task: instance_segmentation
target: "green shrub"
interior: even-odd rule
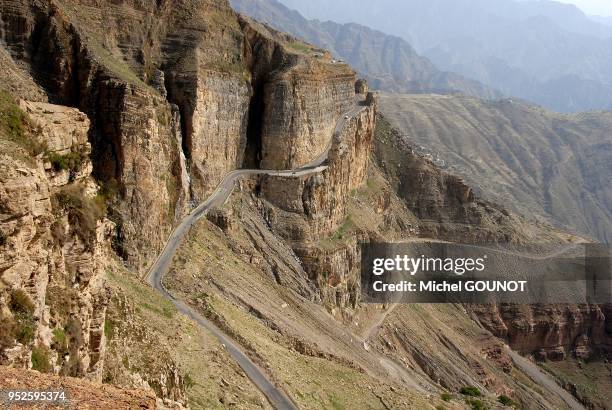
[[[306,53],[311,51],[311,47],[304,43],[298,41],[294,41],[287,44],[289,48],[302,53]]]
[[[476,387],[470,386],[465,386],[467,387],[463,387],[460,389],[460,393],[467,396],[478,397],[482,396],[482,394],[480,390]]]
[[[485,404],[480,400],[474,399],[466,399],[466,403],[471,406],[472,410],[485,410],[486,408]]]
[[[189,373],[186,373],[183,379],[185,388],[189,389],[195,386],[196,383],[195,382]]]
[[[98,185],[100,186],[100,195],[107,200],[111,200],[117,197],[119,193],[119,182],[113,178],[107,181],[98,181]]]
[[[51,163],[55,171],[67,170],[73,173],[77,171],[82,163],[86,160],[86,155],[82,152],[79,151],[75,152],[74,151],[67,154],[60,154],[53,152],[46,154],[46,160]]]
[[[14,326],[12,336],[15,339],[19,342],[26,345],[32,342],[34,338],[36,329],[36,323],[33,315],[35,307],[27,293],[21,289],[18,289],[11,292],[9,304],[9,309],[13,312],[14,318]]]
[[[113,338],[115,331],[115,326],[113,322],[108,319],[106,319],[104,323],[104,332],[105,336],[109,341]]]
[[[514,407],[518,404],[512,400],[512,399],[505,395],[500,395],[498,398],[498,402],[499,402],[505,406],[512,407]]]
[[[35,307],[27,293],[21,289],[12,290],[9,307],[11,311],[17,314],[33,314]]]
[[[26,150],[31,156],[36,156],[44,152],[46,145],[33,136],[31,130],[32,126],[29,122],[27,115],[20,109],[10,94],[3,90],[0,90],[0,138],[6,139],[17,144]]]
[[[442,393],[441,395],[441,399],[446,402],[448,402],[452,400],[453,396],[451,394],[447,393]]]
[[[8,348],[13,347],[16,338],[17,326],[15,322],[12,318],[8,317],[0,317],[0,352]]]
[[[27,345],[31,343],[34,339],[36,328],[36,324],[33,318],[25,317],[20,317],[17,321],[17,329],[15,335],[15,339],[22,344]]]
[[[48,373],[52,371],[52,367],[50,361],[50,353],[49,349],[43,346],[37,346],[33,348],[32,353],[31,359],[32,363],[32,369],[37,370],[43,373]]]
[[[91,245],[95,242],[96,234],[97,222],[103,219],[106,213],[106,208],[105,199],[101,196],[97,196],[93,198],[89,198],[84,195],[82,187],[75,185],[67,185],[54,194],[53,201],[54,209],[63,209],[68,213],[69,221],[76,231],[76,233],[86,244]]]
[[[53,342],[52,347],[58,352],[60,356],[68,352],[68,347],[66,334],[63,328],[56,328],[52,331],[53,337]]]

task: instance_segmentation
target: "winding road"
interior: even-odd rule
[[[264,370],[254,363],[234,340],[209,320],[197,312],[181,300],[176,299],[163,285],[163,275],[168,272],[173,258],[178,248],[192,225],[204,216],[208,211],[225,203],[233,191],[236,181],[243,176],[262,175],[294,177],[319,173],[328,168],[325,164],[334,141],[343,129],[348,121],[366,108],[357,102],[357,106],[342,115],[336,124],[334,131],[326,148],[316,159],[301,167],[290,170],[270,170],[242,169],[233,171],[226,175],[223,180],[209,198],[194,209],[189,215],[185,216],[178,226],[174,229],[160,254],[146,276],[146,281],[162,295],[173,303],[179,312],[189,317],[208,330],[224,345],[230,354],[257,388],[262,392],[273,407],[280,410],[292,410],[297,408],[293,401],[282,389],[278,388]]]
[[[326,148],[316,159],[301,167],[290,170],[272,170],[242,169],[229,172],[208,199],[193,209],[191,213],[184,217],[178,226],[173,230],[162,251],[146,276],[146,281],[162,295],[173,303],[179,312],[189,317],[214,335],[223,345],[253,383],[262,393],[273,407],[280,410],[294,410],[298,407],[281,388],[277,387],[267,373],[252,361],[242,349],[240,345],[213,323],[182,301],[174,297],[163,285],[163,276],[169,269],[175,254],[190,228],[210,210],[223,205],[231,194],[237,181],[243,176],[260,175],[295,177],[319,173],[327,169],[326,161],[334,141],[349,120],[361,112],[366,107],[358,105],[342,115],[336,124],[334,131]],[[514,352],[509,350],[515,364],[537,382],[541,383],[550,391],[560,396],[571,409],[584,409],[581,404],[547,375],[526,359]],[[377,329],[386,315],[394,309],[393,305],[378,322],[364,334],[363,341],[367,341]],[[400,366],[381,360],[381,364],[393,372],[398,372],[403,376]],[[423,389],[409,377],[407,383],[419,390]]]

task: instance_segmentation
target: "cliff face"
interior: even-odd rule
[[[2,164],[0,168],[0,231],[2,235],[0,259],[2,278],[0,285],[0,308],[3,324],[1,364],[10,364],[101,380],[104,350],[104,324],[108,294],[102,278],[104,262],[108,255],[112,225],[104,219],[97,193],[98,189],[91,177],[90,146],[88,141],[89,119],[76,109],[44,103],[22,102],[20,110],[7,95],[3,94],[2,112],[3,122],[14,120],[20,135],[2,128]],[[45,150],[32,157],[32,147]]]
[[[261,168],[266,169],[291,169],[305,164],[318,157],[326,148],[338,117],[354,105],[354,89],[355,75],[350,72],[336,74],[322,70],[318,65],[305,62],[264,86],[264,122],[262,132],[262,157]]]
[[[495,335],[507,340],[514,350],[527,354],[532,354],[540,360],[548,360],[559,361],[572,357],[586,360],[604,353],[612,351],[612,337],[610,337],[610,318],[608,306],[588,305],[499,305],[500,306],[471,307],[478,317],[481,323]]]
[[[275,233],[292,244],[293,250],[300,259],[310,279],[317,284],[319,296],[324,303],[342,307],[355,306],[358,301],[358,282],[359,256],[356,241],[346,247],[334,250],[324,249],[318,245],[321,241],[331,236],[344,225],[349,217],[349,201],[351,193],[364,184],[369,164],[375,125],[376,101],[371,98],[362,102],[362,110],[355,116],[350,118],[340,132],[334,135],[328,157],[328,168],[321,173],[308,176],[291,178],[268,176],[262,178],[258,187],[262,210],[269,225]]]
[[[107,309],[111,294],[102,278],[116,253],[128,267],[143,274],[159,252],[175,222],[214,190],[225,174],[238,167],[292,168],[312,161],[325,150],[337,119],[355,103],[355,73],[346,65],[332,62],[329,55],[250,20],[239,18],[225,2],[203,0],[171,1],[17,1],[7,0],[0,4],[1,59],[8,68],[0,77],[0,85],[21,100],[34,140],[41,143],[40,152],[30,155],[25,148],[4,150],[1,177],[2,317],[7,319],[6,337],[2,337],[2,363],[101,380],[105,359],[110,361],[105,374],[124,386],[153,388],[160,397],[184,402],[186,387],[171,355],[161,354],[152,368],[122,366],[121,354],[128,352],[136,362],[141,359],[139,349],[130,348],[131,341],[153,340],[157,337],[137,327],[119,329],[122,335],[113,339],[111,354],[106,353],[109,323],[134,316],[120,304]],[[335,229],[345,217],[348,191],[361,184],[367,166],[375,109],[369,105],[335,142],[324,181],[313,178],[301,182],[291,191],[314,226],[308,229],[314,238]],[[266,196],[281,202],[270,189]],[[302,278],[302,287],[309,292],[310,285]],[[23,329],[32,334],[22,338]]]
[[[177,7],[170,2],[84,2],[54,1],[29,3],[9,1],[2,3],[3,40],[13,60],[33,73],[35,79],[55,101],[78,107],[88,115],[93,125],[89,140],[92,144],[93,174],[112,194],[110,216],[117,225],[116,252],[134,268],[143,272],[160,249],[175,221],[187,212],[191,203],[202,199],[212,192],[226,173],[243,165],[253,167],[286,168],[310,161],[323,150],[337,116],[353,103],[354,73],[346,66],[317,60],[308,48],[295,40],[251,21],[240,19],[225,2],[190,0]]]
[[[178,129],[171,107],[166,103],[132,71],[127,63],[114,60],[113,52],[126,51],[126,33],[110,30],[101,32],[102,14],[109,13],[104,22],[111,26],[126,16],[100,5],[79,3],[78,7],[68,7],[62,2],[7,2],[2,3],[3,40],[15,62],[28,70],[53,101],[77,107],[86,113],[92,124],[88,139],[92,147],[93,176],[105,186],[111,203],[111,218],[117,223],[118,235],[114,242],[117,252],[132,265],[142,269],[161,245],[175,217],[173,213],[179,194],[177,179],[180,174],[176,134]],[[142,20],[147,20],[145,10],[139,9]],[[144,28],[136,25],[133,33],[138,33]]]
[[[327,236],[337,229],[346,217],[349,196],[350,192],[360,186],[364,181],[368,166],[374,125],[375,105],[365,106],[362,112],[350,120],[340,133],[334,136],[328,159],[328,169],[319,174],[302,177],[290,178],[267,176],[262,179],[261,193],[269,205],[272,205],[267,214],[271,225],[283,237],[290,240],[316,241]]]

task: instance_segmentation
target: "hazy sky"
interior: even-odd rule
[[[560,0],[561,2],[574,4],[581,8],[586,14],[591,15],[612,16],[612,0]]]

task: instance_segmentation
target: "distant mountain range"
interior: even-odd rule
[[[500,97],[501,93],[481,83],[453,73],[438,70],[428,59],[419,55],[409,43],[399,37],[388,35],[358,24],[339,24],[328,21],[307,20],[297,12],[288,8],[275,0],[232,0],[231,4],[238,11],[255,19],[268,24],[274,28],[294,35],[306,41],[329,50],[337,57],[345,60],[363,76],[369,80],[371,86],[377,89],[393,92],[410,93],[461,93],[487,99]]]
[[[308,18],[331,20],[341,23],[358,23],[405,39],[422,55],[430,59],[438,68],[471,78],[509,95],[526,99],[558,111],[569,112],[597,109],[612,109],[612,27],[609,18],[596,20],[587,16],[574,6],[551,1],[477,0],[338,0],[331,2],[324,0],[281,0],[284,4],[297,10]]]
[[[411,142],[431,149],[445,161],[451,173],[462,175],[483,194],[496,202],[506,204],[524,215],[540,216],[553,223],[591,236],[607,243],[612,243],[612,143],[609,133],[612,128],[612,113],[598,112],[567,115],[555,113],[514,99],[487,102],[464,96],[406,95],[382,94],[380,102],[381,108],[387,117],[402,130]]]

